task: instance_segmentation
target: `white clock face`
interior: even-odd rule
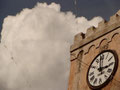
[[[105,51],[101,53],[94,59],[89,68],[87,76],[88,82],[92,87],[98,87],[102,85],[110,78],[112,74],[115,70],[116,62],[116,58],[113,52],[108,50],[109,51]]]

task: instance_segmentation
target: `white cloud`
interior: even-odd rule
[[[67,90],[68,79],[69,71],[69,63],[70,65],[69,56],[69,50],[71,43],[72,45],[74,35],[78,33],[79,32],[86,32],[85,30],[89,27],[93,25],[97,26],[98,22],[102,20],[102,18],[100,17],[96,17],[89,21],[84,17],[80,17],[76,18],[75,17],[71,12],[61,12],[60,9],[60,5],[53,3],[49,5],[45,3],[38,3],[34,8],[30,9],[25,9],[15,16],[9,16],[4,19],[3,27],[2,32],[2,37],[0,47],[0,88],[3,90]]]

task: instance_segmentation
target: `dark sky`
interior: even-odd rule
[[[100,16],[107,20],[108,20],[110,16],[111,16],[115,13],[120,9],[120,0],[76,0],[77,2],[78,16],[83,16],[87,18],[87,19],[91,19],[96,16]],[[73,11],[71,12],[75,13],[74,0],[0,0],[0,29],[1,31],[3,19],[7,16],[10,15],[14,15],[19,12],[24,8],[30,8],[34,7],[34,5],[38,2],[47,2],[49,4],[52,2],[54,2],[61,5],[61,10],[64,11]]]

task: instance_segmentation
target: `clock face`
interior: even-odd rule
[[[106,50],[102,52],[95,57],[95,59],[94,59],[89,67],[87,75],[87,81],[90,88],[95,89],[101,88],[108,84],[109,81],[111,80],[117,69],[118,64],[117,55],[114,51],[110,50]]]

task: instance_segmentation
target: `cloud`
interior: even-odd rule
[[[48,5],[45,3],[38,3],[34,8],[30,9],[24,9],[19,13],[15,16],[7,16],[4,20],[3,27],[1,35],[2,35],[0,47],[0,89],[5,90],[67,90],[69,72],[70,68],[69,69],[70,63],[69,48],[73,41],[74,35],[78,33],[79,32],[86,32],[85,30],[89,27],[95,25],[93,26],[97,26],[98,22],[102,20],[102,18],[100,17],[96,17],[89,21],[84,17],[77,17],[77,18],[71,13],[73,12],[61,12],[60,10],[60,6],[59,4],[51,3],[52,4]]]

